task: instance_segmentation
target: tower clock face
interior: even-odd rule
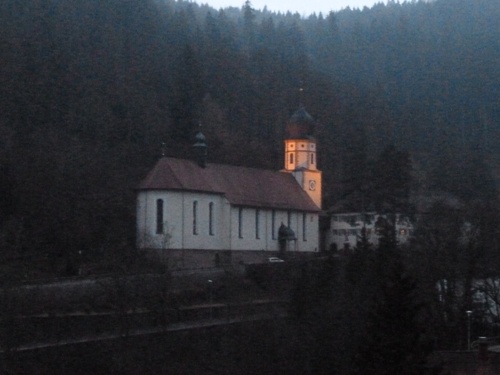
[[[314,180],[309,180],[309,190],[313,191],[316,190],[316,181]]]

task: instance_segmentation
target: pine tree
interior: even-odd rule
[[[171,130],[171,136],[176,140],[189,143],[199,122],[201,101],[204,94],[204,87],[202,78],[200,62],[197,55],[194,50],[190,45],[186,45],[179,59],[175,85],[171,108],[173,123]]]
[[[425,306],[419,302],[416,295],[417,283],[408,273],[403,263],[396,243],[393,223],[388,219],[381,228],[381,238],[376,254],[375,266],[372,270],[372,283],[376,284],[371,301],[364,301],[371,307],[366,318],[366,322],[358,349],[354,357],[352,374],[388,375],[399,374],[430,374],[435,370],[429,367],[427,361],[432,348],[427,341],[424,327],[420,319],[421,314]]]
[[[419,321],[419,314],[422,308],[415,300],[416,283],[409,276],[404,273],[402,264],[394,260],[382,278],[380,296],[368,318],[365,330],[365,339],[355,357],[354,365],[355,369],[354,374],[390,375],[395,374],[425,374],[428,354],[429,356],[431,347],[425,341],[425,333]]]
[[[409,198],[411,182],[411,173],[412,167],[410,157],[407,152],[397,150],[395,146],[392,144],[385,148],[375,165],[373,177],[374,185],[373,192],[375,207],[379,212],[388,212],[392,213],[401,212],[407,212],[409,208]]]

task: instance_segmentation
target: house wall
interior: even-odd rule
[[[139,249],[151,248],[156,249],[167,249],[246,250],[279,251],[278,230],[282,222],[288,225],[290,215],[290,226],[297,236],[297,240],[288,243],[288,250],[313,252],[319,249],[319,235],[318,214],[294,211],[263,209],[258,209],[258,236],[256,228],[256,208],[232,206],[224,196],[215,194],[169,191],[143,191],[138,193],[137,202],[137,245]],[[157,199],[163,200],[163,233],[157,233]],[[212,233],[210,231],[210,204],[213,204]],[[196,201],[196,219],[195,221],[193,205]],[[307,223],[304,228],[304,217]]]
[[[377,232],[376,222],[380,218],[384,218],[384,215],[380,215],[375,213],[343,213],[341,214],[332,214],[330,220],[330,227],[325,236],[325,242],[328,250],[335,246],[339,250],[348,248],[352,249],[356,246],[358,241],[361,237],[361,230],[365,228],[368,241],[376,247],[379,241],[379,236]],[[399,244],[403,244],[407,242],[413,230],[413,226],[409,220],[402,215],[397,214],[396,219],[396,238]]]

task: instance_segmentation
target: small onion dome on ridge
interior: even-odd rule
[[[285,135],[287,139],[304,139],[311,138],[314,132],[315,122],[313,118],[306,111],[302,105],[290,118],[286,124]]]
[[[196,134],[195,138],[195,142],[193,145],[193,147],[197,161],[198,165],[203,168],[207,167],[206,166],[207,158],[207,149],[206,138],[201,131]]]
[[[205,146],[206,148],[206,138],[202,132],[200,130],[195,136],[195,144],[192,146],[196,147]]]

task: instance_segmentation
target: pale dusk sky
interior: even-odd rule
[[[348,7],[361,9],[365,6],[370,7],[377,3],[385,1],[380,0],[304,0],[252,0],[251,2],[253,9],[261,10],[266,6],[269,11],[286,13],[287,11],[291,11],[293,13],[297,12],[303,16],[307,16],[313,13],[319,14],[321,11],[325,17],[330,11],[337,11]],[[206,3],[217,9],[228,7],[242,7],[244,4],[244,0],[200,0],[202,1],[195,1],[199,3]]]

